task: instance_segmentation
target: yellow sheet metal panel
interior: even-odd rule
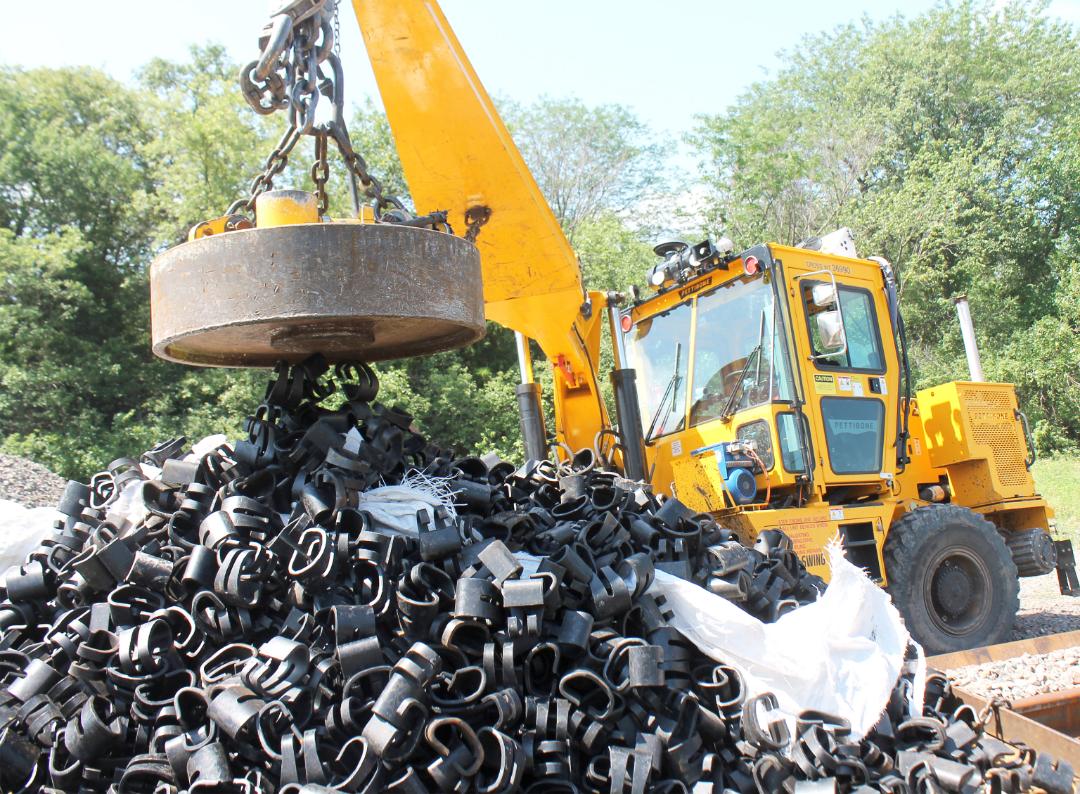
[[[774,496],[782,489],[794,487],[799,474],[785,470],[782,460],[782,451],[776,433],[777,414],[791,412],[790,406],[780,403],[767,403],[737,412],[730,421],[715,419],[655,439],[645,448],[648,464],[653,473],[651,481],[658,492],[677,494],[681,501],[688,490],[701,484],[700,479],[695,473],[698,467],[687,462],[699,459],[692,452],[711,445],[738,440],[739,430],[756,422],[764,422],[767,426],[773,464],[766,475],[756,475],[759,498],[763,498],[766,490],[770,485]],[[710,453],[699,458],[706,467],[716,470],[715,457]],[[694,507],[707,513],[717,508]],[[758,450],[765,457],[770,456],[763,450]]]
[[[953,492],[953,501],[966,506],[975,506],[1006,499],[1034,496],[1036,492],[1033,478],[1025,463],[1028,447],[1017,412],[1018,408],[1014,385],[998,383],[977,383],[957,381],[919,391],[917,395],[925,442],[932,465],[947,468]]]
[[[895,495],[899,500],[919,500],[919,485],[939,483],[941,477],[947,475],[946,470],[933,466],[924,436],[923,424],[917,401],[913,399],[908,419],[909,438],[907,444],[909,460],[903,472],[896,474],[896,483],[897,489]]]
[[[697,457],[687,455],[671,460],[671,469],[675,484],[675,490],[680,501],[696,512],[705,513],[715,513],[727,507],[724,496],[726,488],[719,474],[715,459],[711,456]]]
[[[881,553],[888,524],[892,520],[893,504],[880,504],[842,507],[816,503],[800,508],[796,507],[776,510],[741,511],[736,513],[725,513],[716,517],[720,525],[733,529],[744,542],[752,543],[757,534],[766,529],[782,529],[792,540],[794,549],[809,571],[828,580],[830,575],[825,547],[832,540],[844,543],[844,527],[869,525],[874,540],[873,553],[877,563],[877,569],[883,573],[882,584],[886,584]]]
[[[558,439],[575,448],[592,445],[596,433],[608,424],[593,371],[599,360],[599,330],[579,311],[586,297],[577,258],[441,9],[434,0],[397,0],[390,2],[354,0],[353,5],[386,111],[407,182],[418,211],[447,210],[450,223],[459,234],[466,231],[466,211],[482,207],[491,213],[476,239],[481,257],[486,318],[535,339],[555,368],[554,398]]]
[[[810,426],[818,467],[815,473],[815,485],[820,489],[838,486],[862,486],[868,494],[883,490],[896,468],[895,429],[897,425],[897,395],[899,388],[899,360],[891,329],[888,308],[882,285],[880,266],[872,261],[826,254],[821,252],[770,244],[770,251],[782,264],[789,303],[794,345],[793,354],[798,358],[807,404],[805,410]],[[811,358],[813,347],[807,310],[801,289],[800,279],[829,282],[829,273],[839,288],[847,287],[865,291],[869,301],[868,314],[876,331],[883,366],[878,371],[830,366]],[[882,458],[876,470],[862,473],[841,473],[834,470],[829,448],[824,402],[842,399],[879,400],[882,411]],[[835,446],[860,443],[854,439],[846,442],[837,441]]]
[[[974,508],[975,511],[987,517],[1000,529],[1008,531],[1022,531],[1036,528],[1045,530],[1053,534],[1055,530],[1054,512],[1042,497],[1032,497],[998,502]]]
[[[354,0],[354,6],[412,197],[419,211],[448,209],[450,222],[459,233],[465,229],[465,211],[472,206],[487,206],[492,215],[477,238],[483,261],[485,301],[489,304],[542,295],[560,296],[549,308],[567,328],[582,299],[580,271],[575,254],[438,4],[421,0],[374,1]],[[577,300],[560,299],[569,290]]]

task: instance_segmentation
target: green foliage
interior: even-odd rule
[[[138,94],[127,89],[96,70],[52,69],[23,70],[2,68],[0,76],[0,225],[21,236],[41,235],[69,227],[80,231],[88,244],[79,269],[95,275],[94,285],[101,294],[112,289],[124,278],[126,268],[134,264],[131,253],[141,252],[146,239],[130,196],[150,187],[149,168],[138,148],[145,133]]]
[[[0,71],[0,125],[4,125],[0,154],[0,365],[4,387],[0,394],[0,436],[3,448],[38,459],[65,475],[84,477],[111,459],[141,450],[166,436],[225,430],[235,433],[262,389],[251,373],[195,370],[158,361],[150,353],[147,268],[155,250],[181,240],[194,221],[219,215],[244,187],[262,156],[255,153],[262,142],[235,89],[235,70],[225,62],[220,49],[196,50],[188,66],[155,61],[143,73],[146,90],[131,89],[92,70]]]
[[[850,25],[814,38],[784,59],[787,66],[773,78],[753,86],[726,114],[702,118],[691,139],[702,158],[704,177],[711,189],[710,220],[743,245],[768,239],[791,244],[845,225],[853,228],[861,252],[886,255],[899,269],[903,283],[902,301],[919,382],[923,385],[966,375],[952,299],[962,292],[970,297],[988,377],[1016,382],[1043,449],[1068,446],[1080,438],[1080,394],[1076,391],[1078,310],[1076,242],[1071,233],[1078,219],[1080,56],[1076,31],[1045,16],[1045,4],[1016,2],[1006,5],[964,2],[942,5],[914,19]]]
[[[380,401],[401,406],[417,417],[417,427],[429,437],[461,454],[481,454],[492,450],[506,459],[519,461],[524,457],[515,408],[516,369],[502,369],[485,376],[472,371],[453,353],[445,353],[425,359],[417,359],[380,371]]]
[[[625,291],[632,285],[645,287],[648,270],[656,260],[650,244],[644,239],[641,233],[631,228],[614,212],[606,210],[579,223],[575,236],[575,248],[582,266],[583,279],[588,289]]]
[[[155,253],[182,241],[195,223],[222,215],[234,200],[246,197],[251,182],[284,129],[281,116],[259,117],[248,108],[237,90],[237,68],[219,47],[194,48],[185,63],[154,59],[141,70],[137,87],[127,86],[93,70],[0,70],[0,377],[0,448],[36,459],[63,474],[84,479],[112,459],[137,453],[162,439],[182,433],[194,439],[218,431],[234,437],[263,394],[266,372],[188,368],[159,361],[150,354],[147,269]],[[577,100],[544,100],[530,106],[508,106],[524,153],[576,243],[588,287],[619,290],[641,279],[652,256],[626,211],[660,183],[659,149],[630,111],[613,105],[590,109]],[[494,451],[515,460],[522,456],[514,391],[518,376],[513,334],[489,323],[487,339],[467,349],[380,366],[381,400],[412,411],[421,430],[464,455]],[[386,118],[370,101],[353,112],[350,125],[353,144],[388,193],[410,200]],[[310,187],[311,140],[301,140],[276,186]],[[330,214],[351,215],[351,203],[340,162],[332,162]],[[538,364],[539,377],[550,385],[550,368]]]
[[[240,98],[236,87],[238,68],[228,60],[222,46],[193,47],[189,63],[174,63],[156,58],[141,70],[140,79],[147,101],[146,123],[151,134],[139,149],[155,165],[153,189],[139,198],[144,216],[155,220],[155,242],[161,246],[174,245],[186,239],[188,230],[198,222],[224,214],[232,201],[247,197],[250,182],[262,166],[272,144],[283,132],[282,118],[256,115]],[[293,165],[293,170],[279,179],[282,187],[306,167]]]
[[[66,437],[59,446],[75,447],[87,428],[108,428],[114,416],[144,402],[169,379],[165,367],[152,362],[145,340],[149,317],[143,267],[152,243],[132,198],[152,189],[151,165],[139,151],[146,132],[138,94],[93,70],[5,70],[0,71],[0,288],[0,329],[0,370],[5,388],[0,393],[0,435],[8,446],[33,438]],[[59,451],[37,457],[71,471]]]
[[[533,175],[571,241],[576,244],[579,225],[610,211],[624,212],[643,199],[655,193],[662,185],[663,145],[652,138],[647,127],[626,107],[617,105],[588,106],[576,98],[557,99],[544,96],[528,107],[506,101],[500,103],[500,111]]]
[[[631,285],[645,287],[648,269],[656,260],[649,244],[643,238],[643,234],[630,228],[614,212],[606,211],[579,224],[575,236],[575,248],[582,265],[583,279],[588,289],[626,292]],[[615,416],[614,396],[608,375],[614,364],[608,323],[602,325],[601,357],[598,365],[600,389],[611,416]],[[550,393],[548,384],[544,384],[544,394]]]
[[[351,138],[354,149],[364,157],[369,172],[382,181],[384,192],[408,200],[409,193],[390,127],[385,114],[377,108],[371,98],[367,98],[363,105],[355,108],[350,125]]]
[[[1080,459],[1074,455],[1058,455],[1038,460],[1032,468],[1037,488],[1055,510],[1055,519],[1060,537],[1072,536],[1074,543],[1080,541],[1080,490],[1075,486],[1080,480]]]

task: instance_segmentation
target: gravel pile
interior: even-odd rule
[[[1060,595],[1056,572],[1045,576],[1022,578],[1020,582],[1020,607],[1013,633],[1014,640],[1080,630],[1080,598]]]
[[[969,666],[948,671],[956,686],[985,698],[1000,696],[1012,702],[1040,694],[1060,691],[1080,686],[1080,647],[1073,647],[1041,655],[1029,654],[1001,661]]]
[[[66,481],[43,466],[26,459],[14,456],[0,454],[0,499],[14,501],[28,508],[39,507],[52,507],[56,505],[64,491]]]

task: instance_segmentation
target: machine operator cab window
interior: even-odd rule
[[[793,403],[795,390],[784,322],[771,281],[763,274],[735,278],[666,311],[638,321],[625,338],[629,364],[637,370],[637,386],[646,443],[663,436],[717,420],[728,419],[745,410],[771,403]],[[803,437],[787,413],[780,416],[777,429],[784,468],[790,472],[804,471]],[[768,470],[775,462],[770,425],[758,418],[737,425],[736,430],[739,439],[754,440]]]
[[[834,473],[844,475],[874,474],[880,471],[883,455],[885,404],[879,396],[868,394],[860,374],[884,374],[884,356],[871,293],[865,289],[829,281],[805,280],[800,287],[812,350],[811,359],[819,372],[853,373],[834,379],[829,376],[820,403],[830,466]]]
[[[667,311],[636,323],[627,343],[631,366],[637,370],[638,394],[646,441],[684,429],[686,389],[688,381],[691,304],[681,304]]]
[[[792,385],[778,310],[774,303],[771,286],[762,277],[747,281],[736,279],[698,299],[690,422],[691,426],[732,415],[742,410],[773,401],[792,400]]]
[[[881,345],[869,291],[841,284],[834,288],[832,284],[819,282],[803,282],[802,294],[808,320],[810,337],[816,364],[820,368],[834,368],[846,371],[864,371],[878,373],[884,372]],[[839,311],[835,308],[837,292],[839,299]]]

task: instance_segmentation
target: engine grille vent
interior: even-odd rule
[[[1003,486],[1024,487],[1029,483],[1030,475],[1025,464],[1026,443],[1014,413],[1015,408],[1012,394],[998,390],[981,389],[977,386],[966,386],[960,391],[972,442],[990,447],[998,478]]]

